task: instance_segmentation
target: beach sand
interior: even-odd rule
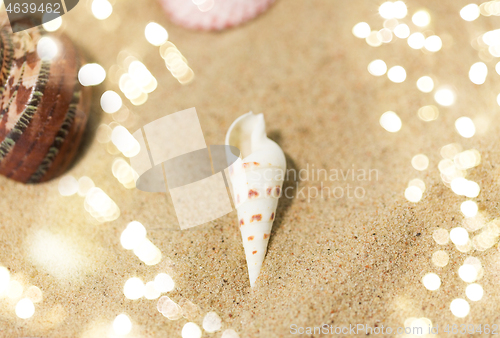
[[[284,182],[293,194],[281,200],[258,285],[250,289],[235,211],[217,220],[188,231],[178,231],[174,209],[167,195],[125,189],[112,175],[111,167],[115,157],[91,136],[99,124],[113,121],[109,115],[99,113],[99,96],[107,89],[119,91],[111,76],[94,90],[93,116],[84,151],[69,173],[77,178],[87,175],[119,205],[121,216],[111,223],[98,223],[85,211],[82,196],[63,197],[58,193],[58,180],[30,187],[0,177],[0,261],[25,288],[34,285],[43,291],[43,301],[35,304],[36,314],[26,321],[15,316],[16,300],[0,299],[0,337],[106,337],[117,314],[127,313],[133,322],[132,337],[179,337],[187,318],[171,322],[156,310],[156,300],[127,300],[122,289],[128,278],[138,277],[147,283],[161,271],[171,274],[177,287],[167,295],[178,303],[184,297],[200,307],[199,314],[189,319],[201,326],[203,315],[214,310],[223,319],[222,329],[233,328],[243,337],[292,337],[291,326],[310,327],[326,324],[338,327],[360,324],[397,329],[410,317],[426,317],[439,326],[440,336],[454,336],[443,332],[446,324],[490,324],[499,323],[500,293],[496,291],[500,276],[500,255],[496,245],[485,251],[459,252],[451,242],[440,246],[431,238],[434,229],[460,227],[464,220],[459,206],[467,198],[454,194],[441,180],[438,168],[441,146],[455,142],[480,151],[483,162],[466,176],[480,184],[481,194],[475,200],[487,221],[499,217],[499,107],[496,101],[500,86],[500,76],[494,70],[495,60],[487,62],[489,73],[485,85],[475,85],[468,79],[469,66],[481,60],[470,42],[488,30],[498,28],[498,17],[481,17],[473,22],[465,22],[458,13],[467,1],[408,1],[408,16],[400,21],[417,30],[410,17],[418,9],[427,8],[433,21],[426,29],[442,37],[443,47],[437,54],[411,49],[402,38],[376,48],[353,36],[351,27],[364,20],[375,30],[383,28],[376,1],[280,0],[264,15],[243,26],[218,33],[189,31],[172,24],[155,1],[117,0],[112,17],[101,22],[92,17],[86,1],[64,17],[64,30],[90,58],[109,70],[122,50],[128,50],[141,59],[158,81],[158,87],[144,105],[135,107],[124,98],[124,102],[134,115],[125,125],[132,132],[149,122],[184,109],[196,107],[207,144],[223,144],[226,131],[234,119],[247,112],[264,113],[270,137],[279,143],[288,157],[288,167],[303,172],[302,177]],[[183,87],[171,76],[156,48],[144,39],[144,28],[150,20],[167,27],[169,38],[185,56],[196,75],[192,83]],[[483,268],[484,299],[472,303],[468,317],[456,318],[449,309],[452,299],[465,297],[466,284],[456,273],[468,256],[480,258]],[[147,266],[120,245],[120,234],[133,219],[145,225],[150,240],[161,250],[164,259],[156,266]],[[422,93],[415,87],[418,77],[432,75],[437,87],[450,86],[456,93],[456,103],[449,107],[437,106],[432,93]],[[404,66],[407,76],[403,83],[392,83],[386,76],[374,77],[366,69],[373,59],[382,59],[390,66]],[[427,187],[420,202],[411,204],[404,196],[409,180],[420,177]],[[386,111],[395,111],[403,121],[401,131],[390,134],[379,125],[379,117]],[[456,119],[465,115],[476,121],[476,135],[468,139],[459,136],[454,126]],[[419,107],[436,104],[440,113],[437,120],[425,123],[416,115]],[[428,291],[420,280],[429,271],[438,274],[443,282],[437,291]],[[336,180],[311,177],[319,168],[357,175]],[[412,156],[423,153],[431,160],[428,170],[416,171],[411,164]],[[445,267],[435,267],[430,259],[436,250],[445,250],[451,258]],[[336,195],[313,197],[323,187],[329,187]],[[373,173],[364,180],[356,174],[364,172]],[[203,336],[221,337],[221,332]]]

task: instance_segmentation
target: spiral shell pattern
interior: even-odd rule
[[[80,55],[69,39],[61,35],[49,35],[41,28],[34,28],[13,34],[8,26],[4,25],[0,32],[0,174],[23,183],[35,183],[47,181],[61,174],[71,163],[76,153],[87,122],[89,106],[87,97],[90,93],[78,83],[77,74],[81,64]],[[49,60],[42,60],[37,51],[37,45],[43,36],[48,36],[56,43],[58,51],[56,56]]]

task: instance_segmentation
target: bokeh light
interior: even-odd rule
[[[498,224],[498,220],[496,219],[484,225],[481,232],[475,236],[472,240],[472,245],[476,250],[480,251],[484,251],[490,248],[498,242],[498,238],[500,235],[500,228]],[[480,224],[475,228],[480,228],[482,224]]]
[[[136,181],[138,180],[139,176],[136,171],[132,168],[130,164],[122,158],[117,158],[113,163],[112,168],[112,172],[114,176],[124,187],[128,189],[132,189],[136,187]]]
[[[148,98],[148,94],[152,92],[157,88],[158,84],[156,79],[143,63],[133,57],[128,57],[126,63],[128,72],[121,75],[119,79],[119,87],[123,94],[129,99],[131,103],[137,106],[145,103]]]
[[[471,181],[461,177],[457,177],[451,181],[450,187],[454,193],[471,198],[477,197],[479,195],[480,189],[479,185],[475,182]],[[471,212],[474,210],[469,209],[465,209]],[[469,208],[471,207],[464,206],[464,208]]]
[[[158,264],[161,260],[162,256],[161,252],[149,239],[145,238],[133,249],[134,254],[142,261],[147,265],[154,265]]]
[[[390,43],[388,42],[392,41],[392,34],[391,30],[387,28],[384,28],[378,31],[378,38],[381,42],[386,43]]]
[[[478,213],[475,217],[471,218],[464,218],[462,221],[462,225],[467,231],[472,232],[473,232],[482,228],[486,225],[486,218],[484,214],[485,213],[478,212]],[[474,246],[474,239],[472,241]]]
[[[383,24],[384,28],[386,28],[390,30],[391,32],[395,30],[395,29],[399,24],[398,20],[394,18],[390,19],[386,19]]]
[[[435,93],[434,97],[437,103],[443,106],[450,106],[455,103],[456,96],[454,91],[452,89],[448,88],[439,88]]]
[[[203,324],[202,325],[204,330],[210,333],[212,333],[216,332],[220,330],[222,326],[222,321],[218,314],[214,312],[208,312],[205,316],[203,320]]]
[[[439,267],[443,267],[447,265],[449,261],[449,256],[447,252],[443,250],[439,250],[435,252],[434,252],[432,256],[432,260],[433,264]]]
[[[382,45],[382,41],[379,38],[379,36],[378,31],[372,31],[368,36],[366,39],[367,44],[373,47],[377,47]]]
[[[407,330],[411,329],[411,331],[406,331],[409,332],[413,332],[415,333],[420,332],[425,333],[423,332],[428,332],[430,327],[432,327],[432,322],[427,318],[423,317],[421,318],[409,318],[404,322],[405,324],[405,328],[409,328],[405,330]],[[406,336],[412,336],[414,335],[403,335]],[[421,334],[418,334],[414,336],[419,336]]]
[[[189,322],[184,325],[181,333],[182,337],[183,338],[201,338],[202,336],[202,332],[199,326],[193,322]]]
[[[408,38],[410,35],[410,30],[407,24],[400,24],[394,28],[394,35],[399,38],[402,39]]]
[[[455,247],[459,252],[466,253],[473,249],[472,242],[469,238],[466,243],[462,245],[455,245]]]
[[[59,50],[57,42],[52,38],[47,36],[44,36],[39,40],[36,49],[37,47],[37,53],[41,60],[45,61],[49,61],[55,58],[58,54]]]
[[[111,114],[117,112],[122,106],[122,100],[119,94],[114,91],[110,90],[108,90],[102,94],[100,102],[102,109],[107,113]]]
[[[97,221],[102,222],[109,222],[117,219],[120,215],[120,209],[112,199],[100,188],[94,187],[89,190],[85,198],[84,204],[85,210],[91,214]]]
[[[418,10],[412,17],[412,21],[416,26],[423,27],[428,26],[431,20],[430,14],[425,10]]]
[[[161,292],[169,292],[175,289],[175,284],[171,276],[165,273],[159,273],[155,278],[154,282],[155,284],[155,288]]]
[[[157,288],[156,290],[155,283],[152,281],[151,281],[147,283],[146,282],[144,294],[145,298],[149,300],[153,300],[159,298],[161,294],[161,293]]]
[[[472,301],[478,301],[482,299],[484,294],[484,290],[483,290],[482,286],[476,283],[472,283],[474,284],[469,284],[466,288],[466,296]]]
[[[496,29],[487,32],[483,34],[482,39],[482,40],[486,45],[490,46],[494,46],[498,45],[498,43],[500,36],[500,29]]]
[[[415,186],[410,186],[405,189],[405,193],[404,194],[406,199],[411,202],[416,203],[420,201],[422,197],[423,193],[421,189],[419,187]]]
[[[378,59],[373,61],[368,65],[368,69],[369,73],[375,76],[380,76],[384,75],[387,71],[387,66],[385,62],[382,60]]]
[[[414,186],[419,188],[422,192],[423,193],[426,189],[425,183],[420,179],[416,178],[411,180],[410,180],[408,184],[408,187]]]
[[[427,76],[422,76],[424,77],[420,77],[417,81],[417,88],[421,91],[425,93],[427,93],[431,92],[434,88],[434,82],[431,77]]]
[[[476,131],[474,123],[469,117],[459,117],[455,122],[455,126],[457,131],[462,137],[466,138],[470,138],[474,136]]]
[[[488,72],[488,70],[486,64],[482,62],[477,62],[472,65],[469,72],[469,77],[471,81],[475,84],[480,85],[484,83],[486,79]]]
[[[380,16],[386,19],[390,19],[395,17],[396,12],[394,7],[394,3],[390,1],[389,1],[382,3],[379,8],[379,12]]]
[[[464,299],[458,298],[452,301],[450,305],[450,309],[453,315],[459,318],[463,318],[467,316],[469,314],[470,310],[470,306],[468,302]]]
[[[401,83],[405,81],[406,77],[406,73],[405,69],[401,66],[393,66],[388,70],[387,75],[389,79],[390,80],[395,83]]]
[[[479,278],[481,276],[479,275],[482,268],[482,266],[481,262],[477,257],[469,256],[465,259],[464,264],[465,265],[470,265],[474,267],[477,273],[477,277]]]
[[[439,111],[437,107],[432,105],[427,105],[429,106],[424,106],[420,108],[419,107],[418,113],[417,113],[420,119],[427,122],[435,120],[439,117]]]
[[[143,63],[137,60],[133,60],[129,65],[128,69],[128,73],[133,81],[141,88],[143,92],[148,93],[152,92],[157,86],[157,80],[153,77],[151,73]],[[130,95],[128,97],[132,99],[136,98]]]
[[[475,217],[478,211],[478,206],[476,202],[472,201],[468,200],[470,201],[465,201],[462,203],[460,208],[462,213],[467,217]]]
[[[440,287],[441,283],[441,279],[440,278],[437,274],[433,273],[427,273],[422,279],[422,283],[423,283],[425,288],[431,291],[435,291],[436,290]]]
[[[159,312],[170,320],[177,320],[181,318],[182,318],[182,311],[180,306],[168,297],[164,296],[159,299],[157,304],[157,308]]]
[[[45,30],[49,32],[53,32],[58,30],[62,25],[62,18],[63,17],[59,16],[55,18],[47,22],[46,22],[42,25]]]
[[[450,236],[447,230],[442,228],[441,228],[434,230],[434,232],[432,233],[432,237],[437,244],[442,245],[448,244],[448,242],[450,238]]]
[[[59,193],[63,196],[71,196],[77,193],[78,191],[78,186],[79,188],[78,182],[76,178],[70,175],[67,175],[62,177],[59,181],[58,187]]]
[[[18,317],[22,319],[26,319],[30,318],[34,315],[35,311],[35,307],[32,301],[28,298],[23,298],[17,303],[15,308],[15,312]]]
[[[232,329],[226,329],[223,333],[221,337],[222,338],[240,338],[239,334],[234,330]]]
[[[462,8],[460,12],[460,16],[465,20],[468,21],[473,21],[479,17],[480,15],[480,10],[478,5],[476,4],[469,4]]]
[[[113,8],[111,4],[108,0],[93,0],[91,7],[92,12],[95,18],[99,20],[103,20],[108,18],[112,13],[113,12]]]
[[[162,26],[154,22],[149,22],[151,23],[148,23],[145,29],[145,36],[148,42],[155,46],[160,46],[165,43],[168,39],[168,33],[166,29]]]
[[[408,37],[407,44],[413,49],[420,49],[424,47],[425,43],[425,38],[423,34],[419,32],[417,32],[412,34]]]
[[[120,240],[123,247],[128,250],[133,250],[134,254],[147,265],[154,265],[158,264],[161,260],[162,256],[161,252],[150,240],[146,238],[147,231],[142,224],[136,221],[133,221],[127,225],[126,229],[122,233]],[[160,287],[157,289],[161,291]]]
[[[393,4],[392,9],[394,17],[398,19],[402,19],[406,17],[408,11],[405,3],[406,2],[398,0],[400,1],[395,1]]]
[[[440,149],[440,155],[445,159],[454,159],[454,158],[458,153],[462,151],[462,147],[460,144],[456,143],[452,143],[444,146]]]
[[[432,52],[436,52],[442,49],[442,41],[440,37],[436,35],[433,35],[428,37],[425,40],[424,46],[428,51]]]
[[[460,266],[458,272],[460,278],[465,282],[469,283],[473,283],[477,278],[478,273],[476,269],[473,265],[467,264],[463,264],[465,265]]]
[[[36,286],[32,285],[27,289],[25,293],[25,297],[30,299],[33,303],[38,303],[42,301],[43,299],[43,294],[41,290]]]
[[[126,128],[122,126],[116,126],[112,132],[111,139],[113,143],[123,154],[125,156],[130,158],[136,156],[140,151],[140,144]]]
[[[379,121],[381,126],[386,130],[393,133],[397,132],[401,129],[402,125],[401,119],[399,117],[396,113],[391,111],[387,111],[381,116]]]
[[[92,179],[86,176],[82,176],[78,181],[78,195],[82,197],[85,197],[91,189],[95,187],[95,185]]]
[[[464,178],[466,175],[466,171],[458,169],[452,160],[448,159],[442,159],[438,164],[438,168],[441,174],[441,177],[445,183],[451,183],[454,179],[459,178]]]
[[[132,300],[136,300],[144,296],[145,288],[145,286],[142,280],[136,277],[134,277],[127,280],[124,286],[124,290],[123,291],[126,298]]]
[[[371,31],[371,29],[368,23],[364,22],[359,22],[353,27],[352,32],[355,37],[365,39],[370,35]]]
[[[132,323],[128,315],[124,314],[120,314],[114,319],[113,324],[113,330],[115,334],[122,336],[127,335],[131,332],[132,328]]]
[[[80,68],[78,75],[79,82],[84,86],[94,86],[98,85],[104,81],[106,77],[106,72],[104,68],[100,65],[96,63],[91,63],[85,65]]]
[[[182,55],[175,45],[168,41],[160,47],[160,54],[165,61],[165,64],[167,68],[176,79],[182,84],[187,84],[191,82],[194,78],[194,73],[188,65],[186,58]],[[372,31],[365,40],[369,45],[373,45],[371,43],[375,43],[379,46],[382,42],[378,40],[377,36],[378,32]]]
[[[472,168],[479,165],[481,162],[481,154],[475,149],[471,149],[459,153],[454,156],[453,158],[454,162],[457,167],[458,168],[464,170]]]
[[[411,163],[414,169],[421,171],[425,170],[427,169],[429,164],[429,160],[427,156],[423,154],[417,154],[412,158]]]
[[[146,238],[147,232],[144,226],[140,222],[136,221],[133,221],[128,224],[126,228],[122,233],[120,238],[120,242],[124,249],[128,250],[132,250],[139,246],[140,243]]]
[[[449,236],[450,240],[456,245],[464,245],[468,243],[469,237],[467,230],[461,227],[456,227],[452,229],[451,230]]]

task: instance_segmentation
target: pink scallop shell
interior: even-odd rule
[[[221,30],[239,25],[254,18],[269,8],[269,6],[276,0],[206,0],[202,5],[197,5],[191,0],[160,0],[160,2],[170,16],[172,21],[177,24],[190,29],[205,30]],[[213,1],[213,6],[210,10],[203,12],[202,9]],[[203,0],[194,0],[199,4]]]

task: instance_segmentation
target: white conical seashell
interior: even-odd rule
[[[275,215],[279,197],[280,197],[286,169],[286,158],[281,148],[273,141],[267,137],[263,114],[256,115],[251,112],[238,118],[231,126],[226,136],[226,145],[237,147],[241,153],[240,158],[229,167],[229,173],[233,197],[238,215],[238,223],[240,227],[247,263],[251,287],[255,282],[258,277],[267,251],[267,247]]]

